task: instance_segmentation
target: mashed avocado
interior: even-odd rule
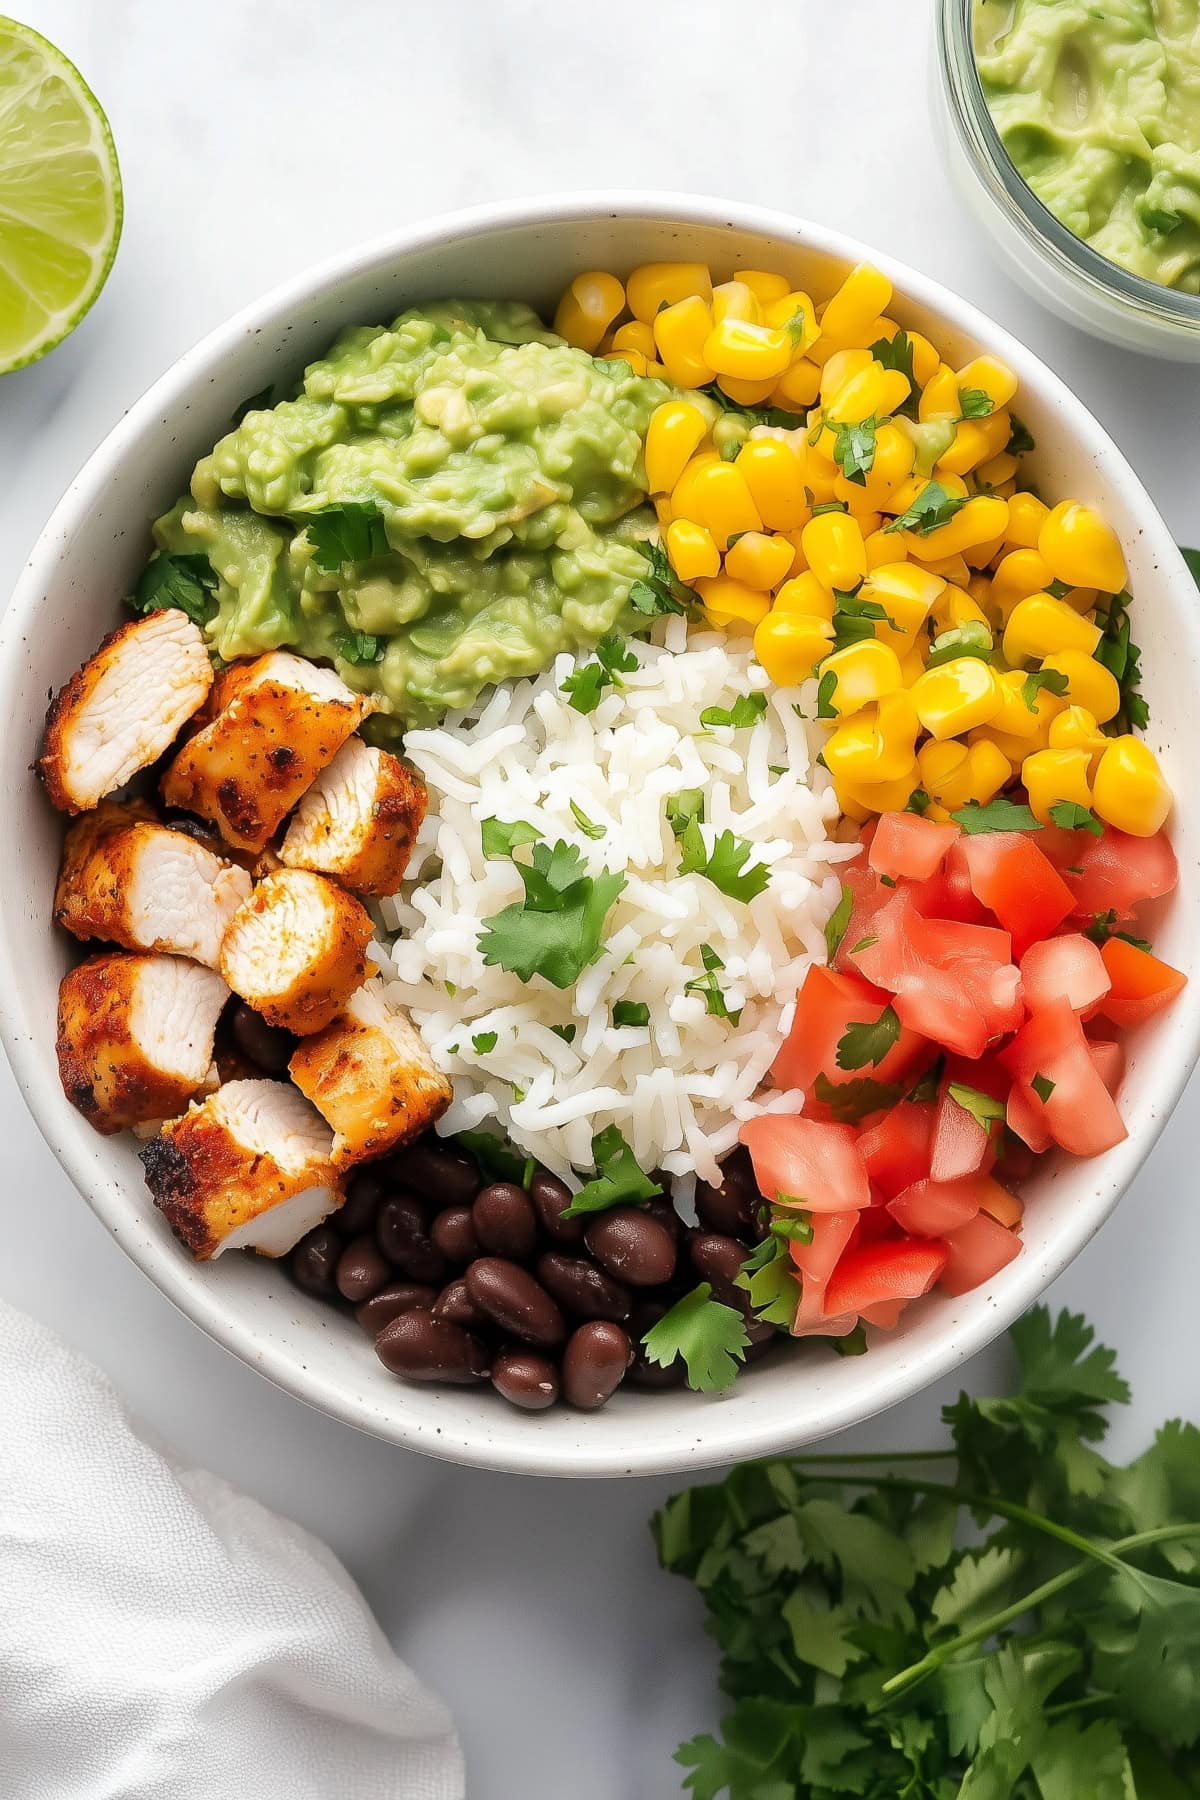
[[[650,415],[671,390],[563,344],[518,302],[437,302],[402,314],[389,328],[358,327],[343,332],[326,357],[308,368],[298,397],[252,411],[196,465],[188,494],[154,525],[155,542],[166,553],[207,556],[217,577],[217,613],[207,627],[213,649],[228,660],[283,646],[333,663],[351,687],[377,695],[400,721],[427,719],[469,704],[490,682],[538,673],[562,650],[590,646],[622,620],[631,584],[646,568],[636,546],[654,520],[643,510],[642,440]]]
[[[1070,231],[1115,263],[1152,280],[1193,293],[1200,292],[1200,0],[975,0],[975,45],[984,95],[1008,154],[1031,189]]]

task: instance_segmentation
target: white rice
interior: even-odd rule
[[[815,683],[802,690],[772,689],[745,640],[687,630],[683,618],[659,625],[655,643],[632,644],[640,665],[587,716],[571,708],[559,685],[589,658],[562,656],[542,677],[497,688],[477,715],[451,715],[442,728],[409,732],[405,752],[428,782],[430,807],[402,893],[380,904],[384,925],[401,933],[390,949],[390,997],[409,1009],[438,1063],[454,1080],[455,1100],[438,1128],[448,1134],[493,1122],[527,1153],[562,1175],[592,1168],[591,1137],[615,1121],[644,1169],[712,1180],[745,1119],[767,1110],[797,1110],[802,1096],[763,1087],[791,1019],[797,990],[812,960],[824,960],[823,927],[841,888],[833,868],[857,847],[829,839],[839,812],[827,773],[813,762],[819,729],[797,715],[815,710]],[[479,827],[486,818],[527,821],[551,844],[560,839],[578,847],[592,873],[621,870],[627,883],[607,918],[604,952],[570,991],[484,964],[477,942],[483,921],[524,896],[521,878],[511,859],[484,859]],[[668,798],[698,786],[705,791],[704,846],[725,829],[754,846],[750,860],[769,865],[770,885],[748,904],[727,897],[701,874],[679,875],[680,847],[665,816]],[[702,728],[700,712],[759,689],[768,695],[767,711],[748,729]],[[707,1013],[704,994],[685,990],[702,973],[701,945],[711,945],[725,965],[716,975],[729,1008],[743,1010],[738,1025]],[[648,1027],[613,1027],[611,1008],[623,998],[649,1005]],[[589,839],[571,813],[572,800],[605,836]],[[477,1051],[471,1039],[492,1032],[496,1047]],[[551,1027],[576,1027],[569,1046]]]

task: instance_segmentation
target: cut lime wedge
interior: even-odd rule
[[[66,337],[90,309],[105,282],[117,250],[123,214],[121,179],[111,132],[101,107],[75,67],[38,32],[0,15],[0,376],[37,359]]]

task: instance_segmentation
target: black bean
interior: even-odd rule
[[[559,1370],[549,1358],[525,1349],[511,1349],[498,1354],[493,1362],[491,1373],[493,1387],[511,1404],[523,1410],[538,1411],[552,1406],[558,1398],[560,1389]]]
[[[584,1217],[565,1219],[561,1215],[571,1204],[574,1195],[564,1183],[544,1169],[537,1169],[533,1175],[530,1186],[530,1195],[544,1231],[556,1242],[568,1245],[582,1244],[586,1222]]]
[[[486,1253],[523,1262],[532,1255],[537,1241],[537,1219],[531,1199],[524,1189],[512,1182],[498,1182],[485,1187],[475,1198],[471,1211],[478,1243]]]
[[[747,1152],[740,1146],[722,1163],[720,1187],[701,1181],[696,1186],[696,1211],[702,1227],[753,1243],[760,1241],[764,1231],[759,1215],[763,1203]]]
[[[629,1289],[609,1275],[587,1257],[572,1257],[559,1252],[545,1252],[536,1264],[536,1273],[541,1283],[564,1310],[584,1319],[605,1319],[619,1322],[629,1319],[632,1308],[632,1295]]]
[[[465,1280],[461,1276],[448,1283],[437,1297],[432,1309],[435,1315],[463,1327],[471,1329],[489,1329],[490,1321],[471,1300]]]
[[[277,1075],[285,1073],[298,1040],[290,1033],[270,1025],[255,1011],[243,1002],[238,1002],[232,1009],[230,1027],[233,1038],[239,1050],[254,1065],[268,1074]]]
[[[487,1378],[489,1358],[483,1345],[460,1327],[423,1310],[411,1310],[402,1314],[382,1329],[375,1342],[376,1354],[391,1372],[416,1380],[457,1384],[470,1384]]]
[[[604,1405],[622,1381],[633,1360],[633,1347],[627,1332],[613,1321],[593,1320],[578,1327],[568,1340],[563,1353],[562,1371],[563,1393],[570,1404],[583,1410],[594,1410]]]
[[[381,1201],[388,1191],[387,1182],[376,1169],[366,1169],[355,1174],[349,1183],[345,1202],[333,1220],[345,1236],[354,1237],[373,1229]]]
[[[590,1252],[611,1274],[635,1286],[656,1286],[669,1280],[675,1269],[676,1245],[670,1231],[658,1220],[636,1207],[615,1207],[595,1217],[586,1230],[585,1241]]]
[[[677,1241],[683,1229],[683,1224],[668,1191],[661,1195],[650,1199],[643,1209],[645,1215],[656,1219],[672,1236],[673,1240]],[[667,1177],[656,1177],[666,1186]]]
[[[425,1211],[418,1200],[410,1194],[399,1194],[387,1199],[380,1209],[376,1224],[376,1235],[380,1248],[390,1261],[415,1280],[436,1283],[444,1278],[447,1266],[445,1257],[433,1243],[428,1233]]]
[[[430,1237],[434,1245],[451,1264],[467,1264],[480,1253],[480,1243],[476,1230],[471,1208],[464,1206],[447,1207],[436,1215],[430,1228]]]
[[[372,1235],[362,1235],[345,1244],[337,1265],[336,1276],[337,1288],[344,1298],[356,1304],[368,1299],[387,1285],[392,1278],[392,1269]]]
[[[330,1225],[322,1224],[312,1230],[296,1244],[291,1254],[290,1267],[293,1278],[301,1290],[318,1297],[330,1297],[336,1292],[336,1270],[343,1247],[343,1239]]]
[[[439,1208],[454,1205],[469,1205],[482,1184],[475,1164],[427,1135],[418,1139],[388,1160],[396,1177],[403,1185],[425,1196]]]
[[[405,1312],[416,1309],[432,1310],[436,1297],[436,1291],[428,1285],[409,1282],[388,1284],[357,1307],[355,1315],[357,1322],[374,1338],[386,1324]]]
[[[558,1305],[532,1275],[515,1263],[498,1257],[483,1257],[470,1264],[464,1279],[468,1294],[475,1305],[504,1330],[521,1339],[542,1346],[553,1346],[562,1342],[566,1335],[565,1323]]]

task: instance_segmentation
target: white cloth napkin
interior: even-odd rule
[[[0,1793],[4,1800],[463,1800],[461,1755],[448,1713],[397,1659],[347,1573],[325,1546],[210,1473],[183,1467],[139,1436],[108,1379],[35,1322],[0,1304]]]

